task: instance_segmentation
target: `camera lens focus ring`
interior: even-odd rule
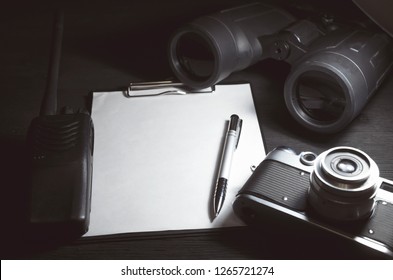
[[[377,189],[377,183],[379,176],[379,171],[375,162],[366,154],[358,149],[347,147],[338,147],[329,150],[319,155],[317,159],[310,177],[309,201],[312,207],[321,215],[335,220],[347,221],[348,220],[358,220],[367,217],[372,213],[375,204],[374,199]]]

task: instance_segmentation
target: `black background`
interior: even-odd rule
[[[26,132],[30,122],[38,113],[47,77],[54,10],[60,7],[65,11],[65,24],[59,84],[59,106],[85,107],[90,109],[89,95],[92,91],[124,89],[130,81],[150,81],[166,79],[172,76],[166,56],[168,38],[175,29],[193,18],[247,2],[230,0],[158,1],[151,0],[137,1],[116,0],[108,1],[101,0],[89,2],[17,1],[2,4],[0,11],[0,105],[1,201],[1,250],[2,258],[113,259],[229,259],[258,258],[278,259],[341,258],[374,258],[372,254],[357,251],[330,240],[319,239],[310,245],[309,241],[289,230],[278,235],[276,231],[266,226],[266,232],[249,228],[123,236],[117,239],[93,240],[81,240],[60,246],[52,247],[26,242],[22,221],[25,213],[26,169],[24,145]],[[310,150],[316,153],[338,145],[348,145],[364,150],[377,162],[382,177],[393,180],[392,145],[393,127],[391,121],[393,117],[393,80],[391,73],[359,116],[342,132],[332,135],[320,135],[307,131],[291,118],[285,106],[282,92],[284,80],[289,68],[284,65],[264,62],[232,75],[223,82],[251,82],[259,121],[267,150],[283,144],[299,151]],[[350,20],[366,20],[362,12],[349,1],[299,1],[271,1],[300,16],[328,12]]]

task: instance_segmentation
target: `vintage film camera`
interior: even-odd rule
[[[294,232],[309,231],[325,234],[331,234],[341,240],[366,250],[377,250],[372,252],[393,259],[393,182],[379,177],[379,170],[377,164],[364,152],[351,147],[336,147],[323,152],[318,156],[310,152],[304,152],[297,154],[291,149],[284,147],[278,147],[269,153],[255,170],[238,194],[233,205],[235,213],[247,223],[253,225],[267,225],[271,221],[284,224],[292,228]]]
[[[311,130],[322,133],[333,133],[341,130],[357,116],[380,85],[393,63],[393,51],[391,39],[386,34],[371,32],[360,26],[336,24],[330,17],[322,17],[317,20],[298,19],[283,10],[258,3],[254,3],[222,11],[216,14],[200,17],[178,29],[169,42],[169,63],[176,77],[187,86],[194,88],[204,88],[212,86],[227,77],[233,72],[238,71],[265,59],[272,59],[289,63],[291,69],[284,86],[284,96],[287,107],[292,116],[301,124]]]

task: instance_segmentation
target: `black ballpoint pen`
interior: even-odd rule
[[[234,151],[236,150],[240,136],[242,125],[242,120],[235,114],[230,117],[230,121],[226,135],[224,146],[222,153],[219,171],[214,194],[213,201],[213,205],[214,217],[217,217],[223,205],[225,198],[226,192]]]

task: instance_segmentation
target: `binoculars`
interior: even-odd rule
[[[272,59],[289,63],[291,68],[284,85],[284,98],[289,112],[299,123],[313,131],[323,133],[334,133],[340,131],[357,116],[370,98],[374,94],[391,67],[393,60],[393,51],[391,39],[386,34],[371,32],[364,28],[340,25],[324,17],[320,22],[296,18],[284,10],[259,3],[255,3],[221,11],[216,14],[200,17],[178,29],[171,38],[169,46],[169,61],[175,76],[188,87],[198,89],[210,87],[229,76],[232,72],[239,71],[265,59]]]

